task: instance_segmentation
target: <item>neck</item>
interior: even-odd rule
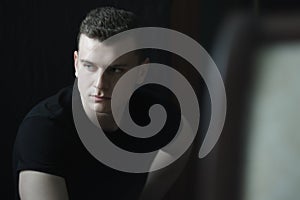
[[[88,106],[83,103],[82,103],[83,107],[84,110],[87,116],[92,123],[96,126],[107,132],[113,132],[117,130],[118,128],[118,126],[115,121],[112,115],[113,114],[102,113],[98,113],[90,109]],[[83,100],[81,101],[83,102]]]

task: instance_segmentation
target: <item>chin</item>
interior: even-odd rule
[[[113,117],[111,112],[107,112],[96,110],[95,111],[98,118],[109,118]]]
[[[91,110],[97,113],[112,113],[102,105],[99,105],[91,104],[90,107]]]

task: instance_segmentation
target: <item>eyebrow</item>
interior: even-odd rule
[[[121,64],[114,64],[107,66],[110,67],[129,67],[129,65],[128,65],[124,63],[125,64],[119,63]],[[90,61],[84,59],[80,59],[81,62],[87,63],[92,65],[97,66],[96,64]]]
[[[82,59],[80,59],[80,61],[86,63],[91,64],[96,66],[96,64],[90,61]]]

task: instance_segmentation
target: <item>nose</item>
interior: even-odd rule
[[[107,77],[105,71],[105,69],[100,69],[98,72],[100,73],[96,73],[96,77],[97,75],[95,82],[94,87],[100,90],[107,89]]]

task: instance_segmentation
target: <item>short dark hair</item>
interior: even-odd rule
[[[119,9],[112,7],[100,7],[90,11],[82,22],[80,26],[80,30],[77,39],[78,44],[81,34],[83,34],[90,38],[94,39],[98,39],[99,41],[103,41],[108,38],[114,35],[123,31],[139,27],[140,25],[138,21],[138,17],[132,12]]]
[[[137,16],[132,12],[119,9],[112,7],[100,7],[90,11],[85,18],[81,23],[79,32],[77,38],[77,43],[79,48],[79,44],[80,36],[83,34],[90,38],[99,40],[101,42],[114,35],[127,30],[135,28],[141,27],[141,24]],[[140,58],[140,61],[142,61],[146,58],[145,54],[143,50],[136,50]]]

